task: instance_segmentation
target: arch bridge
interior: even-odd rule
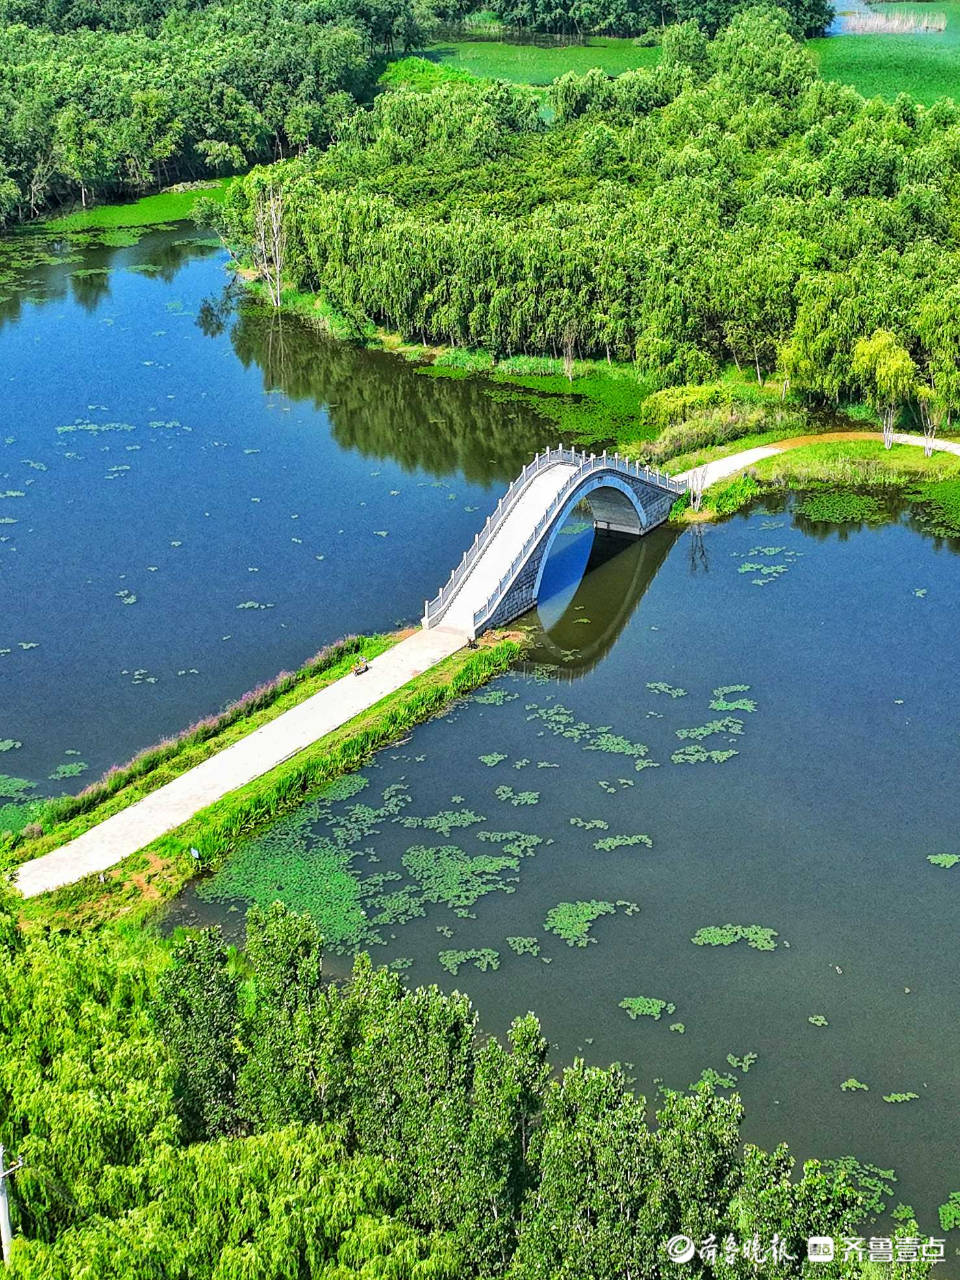
[[[544,566],[560,528],[580,502],[586,503],[596,528],[638,537],[665,521],[676,498],[687,490],[687,482],[614,454],[588,455],[561,446],[538,455],[511,485],[435,599],[426,602],[422,625],[427,629],[441,625],[473,637],[489,627],[504,625],[532,608],[538,597]]]

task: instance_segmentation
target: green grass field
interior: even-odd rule
[[[851,84],[867,97],[880,96],[891,99],[903,91],[928,105],[943,96],[960,100],[960,0],[950,0],[943,4],[875,5],[877,13],[887,9],[927,14],[934,8],[948,19],[944,32],[912,35],[836,35],[808,42],[825,79]],[[543,86],[570,69],[581,73],[596,66],[614,75],[631,68],[654,66],[659,58],[659,48],[641,47],[632,40],[594,37],[584,45],[550,48],[493,41],[442,42],[428,48],[422,55],[444,67],[483,77],[504,79],[515,83]],[[844,0],[838,0],[837,9],[842,13]]]
[[[51,229],[70,231],[129,228],[184,220],[189,218],[198,197],[208,197],[215,200],[223,200],[231,178],[211,180],[211,184],[202,188],[163,192],[126,203],[100,205],[47,220],[44,225]]]
[[[592,37],[585,45],[552,48],[487,41],[442,42],[427,49],[423,55],[446,67],[455,68],[482,77],[501,79],[520,84],[546,85],[569,70],[581,73],[598,66],[612,75],[636,67],[655,65],[659,58],[659,48],[639,47],[630,39]]]
[[[902,91],[929,105],[939,98],[950,97],[960,101],[960,3],[954,0],[947,3],[876,5],[876,11],[916,12],[921,15],[934,11],[946,15],[947,25],[943,32],[911,35],[837,35],[808,42],[819,61],[821,75],[826,79],[851,84],[867,97],[881,96],[892,100]],[[842,13],[844,0],[837,0],[837,10]]]

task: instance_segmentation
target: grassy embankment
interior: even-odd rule
[[[24,904],[24,920],[76,927],[112,919],[139,919],[176,894],[197,871],[191,848],[198,849],[205,870],[221,864],[237,841],[300,805],[306,797],[324,785],[363,766],[372,754],[506,669],[521,654],[520,643],[495,632],[486,638],[478,652],[461,650],[268,773],[224,797],[112,869],[102,882],[95,876]],[[75,836],[197,762],[196,744],[186,739],[182,750],[176,749],[165,760],[74,815],[53,824],[42,836],[7,842],[7,866],[37,856]],[[273,717],[289,706],[288,693],[299,701],[317,689],[308,676],[269,705]],[[230,741],[250,731],[265,719],[257,712],[227,726]],[[324,668],[325,684],[344,675],[354,660],[351,652]],[[375,637],[360,643],[371,654],[386,648],[394,637]],[[216,734],[202,744],[204,758],[229,742]]]
[[[706,490],[700,513],[677,512],[684,519],[713,519],[727,515],[761,497],[800,495],[796,510],[802,515],[827,525],[854,522],[881,523],[907,506],[920,530],[935,537],[960,539],[960,456],[937,452],[927,459],[918,446],[896,445],[886,451],[880,439],[814,442],[756,462],[744,472]],[[698,463],[781,438],[768,435],[738,442],[736,449],[728,447],[700,451],[696,456]]]

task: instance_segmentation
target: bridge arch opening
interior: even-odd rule
[[[532,593],[534,600],[541,601],[559,593],[573,595],[586,570],[596,539],[611,537],[622,543],[623,538],[638,538],[648,526],[646,516],[635,494],[615,478],[611,478],[573,496],[563,513],[559,515],[542,551]],[[571,530],[576,534],[576,542],[566,546]]]

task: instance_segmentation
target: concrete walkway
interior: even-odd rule
[[[762,460],[790,450],[812,444],[860,440],[882,440],[882,433],[874,431],[849,431],[816,434],[790,438],[767,445],[741,451],[705,464],[702,468],[694,468],[677,474],[674,478],[690,483],[696,471],[703,472],[702,487],[706,488],[743,470]],[[894,443],[922,447],[927,443],[921,434],[895,433],[892,438]],[[960,455],[960,442],[933,440],[930,446],[933,450]]]
[[[106,870],[188,820],[199,811],[280,764],[463,647],[467,636],[443,625],[428,631],[419,631],[372,660],[364,675],[343,677],[215,755],[61,847],[20,866],[14,884],[28,898]]]
[[[56,850],[21,865],[14,884],[26,898],[73,883],[90,874],[105,871],[193,817],[196,813],[301,751],[464,646],[468,634],[466,605],[458,612],[456,602],[441,626],[419,631],[373,660],[364,676],[342,678],[214,756]],[[854,431],[797,437],[742,451],[704,465],[702,479],[705,488],[765,458],[812,443],[883,438],[879,432]],[[537,501],[546,505],[570,469],[561,467],[534,480]],[[896,433],[894,443],[924,447],[924,436]],[[960,455],[960,442],[933,441],[932,449]],[[483,587],[494,583],[498,567],[491,556],[489,573],[484,566]],[[693,473],[689,470],[674,478],[689,481]]]

